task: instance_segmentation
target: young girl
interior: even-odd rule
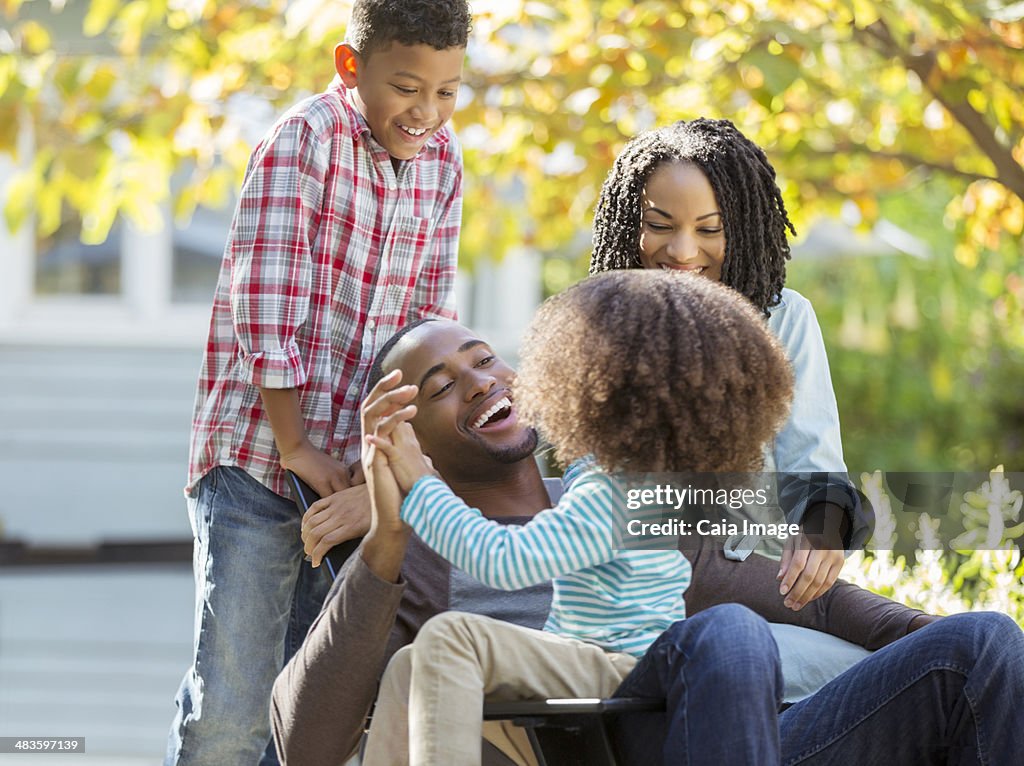
[[[721,726],[733,733],[730,746],[756,754],[773,728],[779,689],[778,656],[765,622],[740,606],[723,604],[686,620],[683,593],[690,580],[690,564],[678,550],[621,550],[627,500],[612,475],[583,466],[555,508],[543,511],[522,528],[497,525],[464,504],[427,466],[407,420],[416,413],[411,405],[387,418],[368,423],[364,467],[371,484],[378,523],[395,520],[398,490],[406,495],[399,515],[429,546],[485,585],[512,590],[553,579],[553,604],[543,633],[478,616],[451,612],[435,617],[422,628],[410,651],[396,654],[382,681],[364,764],[479,764],[483,696],[512,699],[554,696],[610,696],[632,671],[636,695],[648,677],[644,662],[659,668],[665,650],[647,653],[652,644],[693,642],[688,680],[693,694],[707,693],[706,705],[677,705],[670,742],[712,753]],[[608,471],[666,471],[682,466],[697,472],[756,470],[765,447],[787,415],[793,378],[780,346],[746,300],[708,281],[677,274],[616,272],[587,280],[542,305],[522,347],[520,372],[511,397],[517,413],[543,431],[563,463],[591,455]],[[742,705],[716,705],[712,698],[743,694],[750,683],[762,690]],[[710,632],[730,635],[729,642],[699,640]],[[407,672],[412,679],[407,686],[395,677]]]
[[[843,460],[838,414],[821,333],[809,301],[784,286],[786,262],[791,256],[786,232],[795,233],[766,154],[728,121],[701,118],[646,132],[627,143],[605,182],[595,215],[591,274],[617,269],[657,269],[689,272],[726,285],[741,293],[767,318],[768,326],[781,342],[795,371],[795,389],[790,416],[776,437],[765,462],[765,471],[778,471],[784,507],[790,508],[789,518],[811,528],[805,514],[823,514],[814,523],[826,517],[834,534],[840,524],[847,530],[845,547],[836,533],[817,549],[805,545],[786,548],[779,577],[787,605],[796,609],[823,594],[836,579],[844,561],[843,548],[860,547],[869,533],[858,512],[859,504]],[[805,479],[816,471],[828,479],[813,483]],[[749,542],[739,546],[749,551]]]

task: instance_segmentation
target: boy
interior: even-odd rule
[[[292,469],[322,495],[342,491],[356,518],[365,518],[366,488],[350,486],[346,463],[358,456],[358,405],[364,393],[365,373],[379,346],[406,322],[423,316],[452,317],[462,179],[460,149],[446,124],[454,109],[471,18],[465,0],[355,0],[345,43],[334,50],[338,79],[323,93],[299,104],[282,117],[252,155],[225,252],[195,408],[187,495],[190,517],[196,537],[195,570],[197,592],[195,657],[177,695],[178,712],[168,740],[167,764],[238,764],[258,762],[269,740],[269,695],[277,671],[302,640],[328,585],[321,574],[302,566],[301,519],[288,495],[284,469]],[[364,533],[365,522],[355,522],[349,536]],[[261,762],[277,762],[272,745]]]

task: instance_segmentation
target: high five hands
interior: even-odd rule
[[[362,464],[369,490],[371,503],[371,530],[398,531],[406,529],[399,515],[402,499],[422,476],[436,473],[429,461],[423,454],[409,421],[416,416],[417,408],[412,402],[419,391],[416,385],[401,385],[401,370],[394,370],[376,384],[364,401],[361,409],[362,439]]]

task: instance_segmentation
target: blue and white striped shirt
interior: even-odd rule
[[[685,618],[683,594],[691,579],[690,564],[679,551],[620,550],[616,543],[625,523],[625,496],[611,476],[589,468],[579,473],[555,507],[540,512],[525,526],[503,526],[484,518],[478,510],[468,507],[442,480],[428,475],[417,481],[403,503],[401,515],[426,544],[456,566],[490,587],[511,590],[553,580],[552,604],[545,630],[599,645],[605,649],[642,656],[652,642],[674,622]]]

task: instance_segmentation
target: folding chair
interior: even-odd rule
[[[622,766],[625,762],[616,748],[611,726],[622,716],[643,713],[663,713],[665,709],[664,699],[628,698],[582,698],[578,699],[552,699],[536,701],[485,702],[483,716],[485,720],[508,720],[524,729],[540,766]]]

